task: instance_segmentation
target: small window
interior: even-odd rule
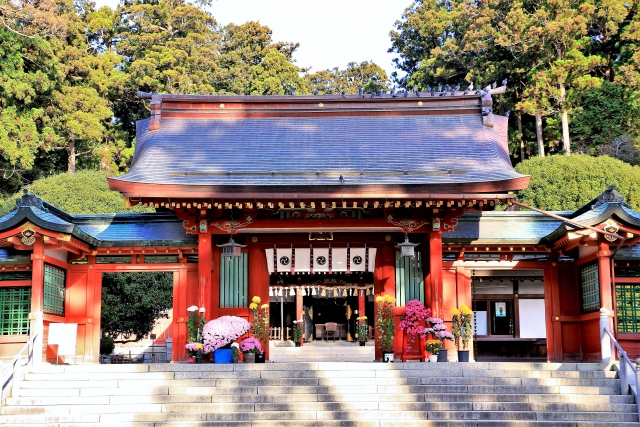
[[[414,257],[401,257],[400,252],[396,252],[396,263],[395,267],[396,279],[396,306],[404,306],[409,300],[418,300],[424,303],[424,284],[423,261],[422,256],[420,251],[416,251]]]
[[[49,265],[45,265],[44,272],[44,312],[49,314],[60,315],[60,316],[64,315],[65,292],[66,284],[66,271]]]
[[[232,257],[220,256],[220,308],[244,308],[248,307],[248,253],[242,253],[242,255],[237,257]]]
[[[28,335],[30,323],[29,318],[29,314],[31,306],[31,287],[19,287],[15,288],[0,288],[0,336],[15,335]]]
[[[640,284],[616,284],[616,313],[618,321],[618,332],[640,332]]]
[[[593,263],[581,267],[580,271],[582,298],[582,313],[590,313],[600,310],[599,272],[597,263]]]

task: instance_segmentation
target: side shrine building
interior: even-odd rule
[[[121,192],[128,205],[155,206],[156,214],[70,215],[26,192],[13,211],[0,219],[0,356],[11,356],[27,341],[34,322],[44,321],[43,358],[52,356],[47,332],[52,323],[77,324],[76,356],[87,363],[99,361],[102,273],[165,271],[174,274],[173,315],[167,335],[173,339],[173,361],[185,360],[187,306],[205,307],[208,319],[230,314],[248,318],[251,297],[257,295],[272,305],[270,324],[277,327],[304,316],[307,339],[321,338],[325,322],[349,324],[346,312],[367,314],[374,329],[375,296],[395,295],[397,326],[407,300],[419,299],[450,326],[450,309],[466,303],[475,313],[472,358],[545,358],[551,361],[600,361],[600,315],[609,313],[613,331],[631,358],[640,357],[640,216],[629,208],[613,187],[576,212],[494,211],[496,204],[516,205],[512,192],[527,187],[529,178],[514,171],[508,153],[507,118],[492,114],[492,96],[504,92],[504,86],[479,93],[321,96],[208,96],[139,94],[151,100],[151,117],[137,123],[137,145],[130,172],[108,179],[111,189]],[[395,347],[398,358],[402,351],[402,333],[397,329]],[[402,256],[403,249],[414,250],[414,256]]]

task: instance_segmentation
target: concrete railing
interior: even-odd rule
[[[619,357],[619,373],[621,389],[621,394],[626,395],[630,393],[634,395],[638,408],[638,413],[640,417],[640,400],[639,396],[640,374],[640,358],[635,361],[635,364],[631,362],[626,353],[619,344],[613,335],[610,330],[610,311],[605,308],[600,308],[600,315],[601,344],[602,360],[603,363],[612,364],[615,360],[615,350],[617,350]]]
[[[0,406],[3,406],[8,393],[17,381],[24,373],[24,367],[29,366],[33,366],[34,360],[34,350],[36,341],[40,338],[41,334],[34,334],[27,342],[11,361],[7,367],[2,370],[2,377],[0,377],[0,381],[2,381],[2,392],[0,392]]]

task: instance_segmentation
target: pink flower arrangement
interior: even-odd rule
[[[420,325],[420,321],[424,320],[431,315],[431,310],[427,308],[418,300],[409,300],[406,304],[405,314],[399,325],[399,328],[411,335],[421,334],[424,328]]]
[[[246,333],[250,328],[250,323],[246,320],[242,318],[234,316],[222,316],[207,323],[203,328],[204,346],[204,351],[208,353],[227,345]]]
[[[426,339],[426,335],[430,334],[441,341],[448,339],[453,341],[454,339],[453,335],[449,332],[446,331],[446,326],[443,320],[439,318],[433,318],[429,317],[424,320],[430,325],[423,329],[422,334]]]
[[[242,342],[240,346],[240,350],[244,352],[253,352],[257,354],[261,354],[262,353],[262,349],[260,341],[255,338],[251,337],[244,340]]]

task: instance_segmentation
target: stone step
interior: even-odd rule
[[[162,422],[131,422],[121,421],[117,423],[118,427],[240,427],[366,427],[408,427],[407,420],[364,420],[360,421],[348,420],[310,420],[306,421],[298,420],[294,421],[280,420],[255,420],[253,421],[193,421],[186,424],[180,421]],[[522,421],[476,420],[449,421],[435,420],[411,420],[410,426],[415,427],[637,427],[637,423],[595,422]],[[79,427],[74,423],[56,423],[36,424],[30,423],[28,424],[15,424],[14,427]],[[112,426],[114,423],[82,423],[82,427],[99,427]]]
[[[359,370],[368,371],[391,370],[395,371],[410,370],[436,370],[440,371],[449,369],[471,371],[492,371],[496,370],[517,371],[541,371],[602,372],[607,366],[600,363],[542,363],[520,362],[479,362],[462,364],[458,363],[392,363],[388,364],[378,363],[334,362],[301,362],[299,363],[232,364],[221,365],[215,364],[204,364],[200,365],[176,363],[162,364],[101,365],[97,364],[75,365],[43,365],[31,368],[31,373],[72,373],[95,372],[109,373],[130,372],[223,371],[265,370],[272,371],[347,371],[351,372]]]

